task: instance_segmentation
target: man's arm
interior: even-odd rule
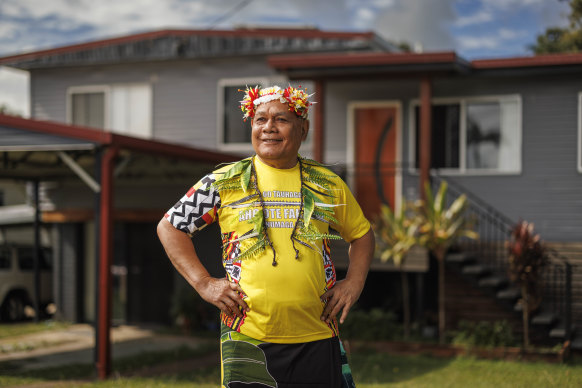
[[[329,290],[321,296],[321,300],[327,300],[321,319],[329,323],[341,310],[340,323],[343,323],[350,309],[358,299],[363,289],[370,265],[372,260],[375,247],[375,237],[371,228],[364,236],[351,242],[349,250],[349,256],[350,260],[347,274],[345,279],[337,282],[333,288]]]
[[[166,252],[172,263],[177,270],[200,295],[204,300],[218,307],[221,311],[230,316],[235,315],[242,318],[242,313],[239,306],[248,311],[249,308],[245,301],[240,297],[239,292],[244,292],[239,285],[231,282],[224,278],[220,279],[212,277],[201,262],[197,255],[193,244],[189,236],[185,233],[178,230],[167,220],[164,218],[158,223],[157,230],[158,236]]]

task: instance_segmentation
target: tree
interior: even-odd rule
[[[443,181],[437,193],[434,197],[429,183],[425,183],[426,200],[418,203],[417,207],[420,218],[419,237],[419,243],[430,251],[437,260],[438,264],[438,298],[439,320],[439,343],[445,343],[445,257],[448,249],[462,237],[474,239],[478,238],[478,234],[472,230],[472,226],[465,214],[468,204],[467,198],[464,194],[455,199],[447,209],[446,204],[447,182]]]
[[[530,313],[538,308],[541,302],[541,294],[540,290],[541,282],[541,274],[544,267],[548,264],[549,260],[546,247],[542,243],[539,235],[534,233],[534,228],[533,224],[523,221],[512,228],[510,240],[508,244],[509,256],[509,275],[511,280],[519,285],[521,292],[521,300],[524,343],[525,348],[529,347],[529,319]]]
[[[377,237],[377,247],[381,254],[380,259],[384,262],[392,258],[395,265],[399,270],[401,278],[403,311],[404,331],[404,337],[408,338],[410,334],[410,308],[408,279],[408,275],[403,269],[403,265],[406,257],[411,248],[418,243],[417,233],[419,225],[415,216],[407,214],[410,206],[403,204],[400,210],[397,214],[393,213],[389,206],[382,205],[380,214],[374,225]]]
[[[569,21],[569,25],[565,28],[553,27],[546,29],[545,33],[538,36],[535,44],[532,45],[528,48],[536,54],[544,54],[568,52],[582,52],[582,0],[569,0],[570,12],[568,17]]]
[[[21,114],[15,110],[14,110],[9,106],[6,104],[2,103],[1,105],[0,103],[0,114],[6,115],[17,116],[21,117]]]

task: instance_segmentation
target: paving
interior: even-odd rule
[[[23,370],[41,369],[76,364],[89,364],[94,363],[94,346],[95,340],[93,327],[86,324],[76,324],[63,329],[54,330],[15,337],[11,337],[0,339],[0,363],[7,362]],[[192,337],[160,334],[151,329],[127,325],[111,328],[112,354],[113,359],[123,358],[147,352],[166,351],[186,346],[194,349],[210,341]]]

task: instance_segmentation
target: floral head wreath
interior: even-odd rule
[[[249,117],[253,118],[255,114],[257,106],[263,103],[278,100],[282,103],[289,105],[289,109],[300,117],[306,119],[308,115],[308,109],[313,103],[307,100],[314,94],[308,94],[303,90],[289,86],[285,89],[281,89],[279,86],[275,86],[264,88],[257,86],[253,88],[247,86],[243,100],[240,102],[241,109],[244,114],[243,118],[245,122]]]

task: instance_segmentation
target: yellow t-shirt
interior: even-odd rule
[[[258,196],[253,196],[253,190],[222,190],[218,193],[211,184],[232,166],[226,166],[204,178],[173,208],[167,214],[168,220],[178,229],[191,233],[216,220],[220,223],[224,245],[223,262],[229,279],[240,284],[250,311],[241,319],[233,319],[224,315],[220,318],[227,326],[258,340],[276,343],[293,343],[315,341],[337,335],[337,323],[329,325],[319,319],[325,305],[319,297],[335,283],[336,277],[327,240],[314,240],[309,244],[299,241],[292,242],[291,235],[300,212],[301,196],[301,184],[299,163],[291,169],[276,169],[265,164],[257,157],[253,157],[258,184],[264,202],[264,219],[269,237],[273,244],[277,266],[273,266],[273,252],[268,246],[257,255],[236,259],[256,242],[256,237],[244,238],[252,233],[253,225],[249,222],[261,206]],[[329,190],[333,197],[321,195],[325,190],[315,187],[319,205],[333,209],[337,224],[331,225],[348,243],[361,237],[369,230],[370,226],[350,191],[340,178],[325,168],[308,161],[303,161],[320,172],[328,176],[333,184]],[[320,233],[327,233],[330,226],[325,220],[312,216],[311,221]],[[299,250],[299,256],[296,260],[295,249]]]

